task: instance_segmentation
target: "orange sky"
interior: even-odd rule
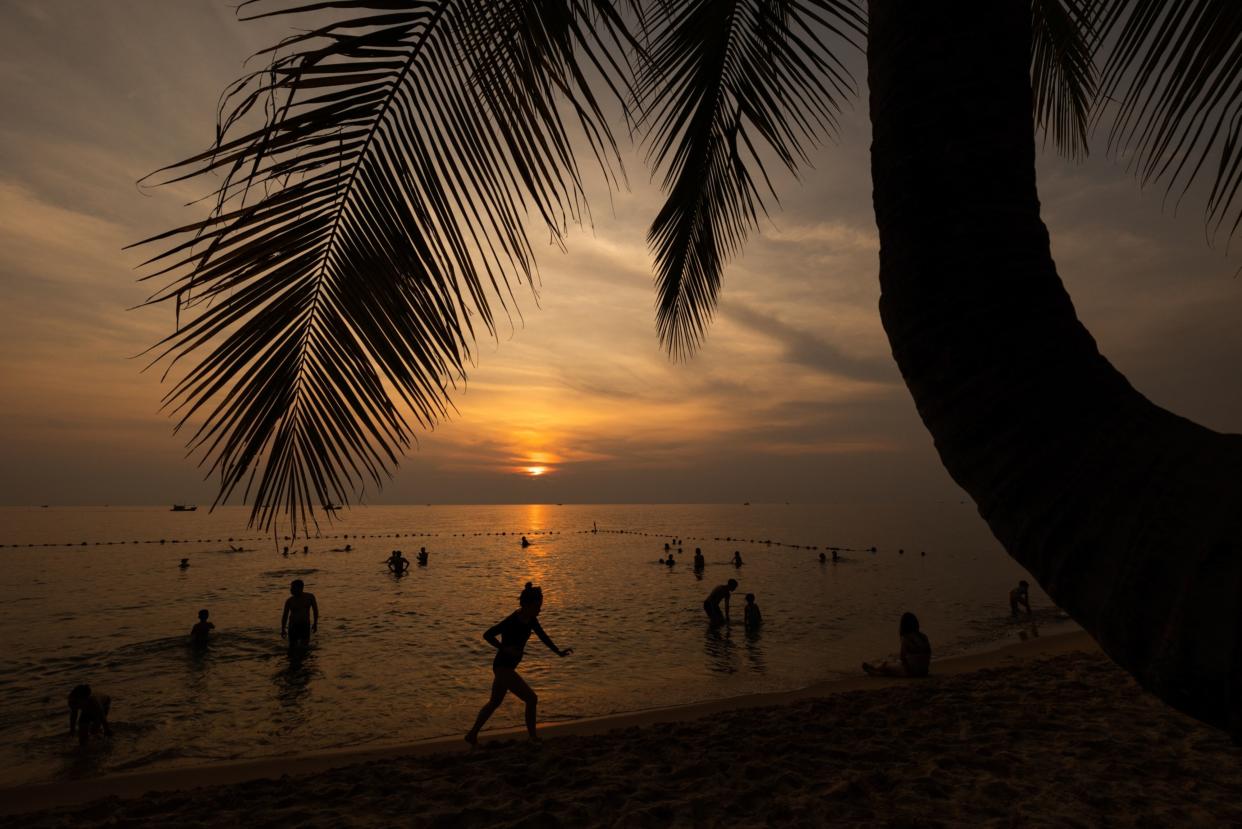
[[[421,438],[420,446],[374,502],[563,501],[891,501],[929,504],[957,494],[938,462],[893,366],[877,315],[876,238],[870,207],[865,101],[855,101],[839,143],[818,153],[800,186],[778,176],[784,208],[727,271],[720,312],[703,352],[687,365],[669,363],[655,341],[650,263],[643,237],[660,199],[636,153],[626,157],[632,189],[609,198],[597,187],[593,227],[571,232],[568,255],[542,250],[539,301],[518,286],[521,315],[494,340],[482,341],[455,419]],[[238,24],[228,4],[216,0],[5,0],[0,12],[0,334],[0,504],[209,502],[212,492],[157,409],[164,386],[134,358],[172,325],[172,308],[126,311],[147,296],[133,269],[141,258],[121,246],[192,218],[183,204],[203,191],[196,184],[142,194],[133,184],[141,175],[201,148],[212,135],[216,97],[247,55],[281,35],[280,23]],[[1237,318],[1242,302],[1238,257],[1207,248],[1195,205],[1177,217],[1161,212],[1160,191],[1144,192],[1115,164],[1096,157],[1080,168],[1047,156],[1041,162],[1041,194],[1061,274],[1104,352],[1152,399],[1217,429],[1242,431],[1242,400],[1233,381],[1242,350]]]

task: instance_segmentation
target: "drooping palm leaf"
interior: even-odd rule
[[[350,502],[369,481],[380,484],[413,438],[411,421],[430,428],[449,411],[449,389],[463,378],[477,326],[494,331],[493,301],[505,306],[511,280],[530,281],[534,275],[533,251],[525,233],[528,209],[541,216],[555,237],[582,204],[580,178],[559,106],[566,100],[601,161],[616,158],[612,138],[578,63],[580,51],[614,52],[627,35],[611,4],[602,0],[340,0],[316,3],[243,3],[256,16],[293,15],[303,30],[270,50],[270,65],[234,83],[223,101],[217,140],[209,150],[167,169],[170,180],[223,173],[214,212],[206,219],[146,240],[170,245],[150,261],[169,282],[149,302],[176,301],[180,328],[156,346],[159,358],[198,358],[166,395],[165,405],[191,433],[188,446],[221,481],[217,504],[244,484],[244,497],[253,501],[252,520],[267,526],[283,511],[298,526],[314,520],[315,504]]]
[[[841,45],[859,46],[865,23],[855,0],[653,0],[645,9],[648,60],[639,75],[637,92],[652,165],[664,170],[663,185],[669,196],[650,229],[648,240],[655,254],[658,298],[657,328],[662,344],[674,358],[685,358],[697,348],[713,315],[724,263],[735,254],[766,208],[765,197],[773,196],[765,165],[774,158],[793,171],[806,159],[806,147],[835,129],[842,99],[853,93],[855,83],[838,55]]]
[[[1127,158],[1143,182],[1162,181],[1179,199],[1202,177],[1211,182],[1206,195],[1206,221],[1213,234],[1223,228],[1232,236],[1242,222],[1242,203],[1237,194],[1242,185],[1242,4],[1234,0],[1101,0],[1105,8],[1100,28],[1109,55],[1102,68],[1101,93],[1115,104],[1100,115],[1112,121],[1109,150]]]
[[[1086,155],[1090,116],[1096,93],[1097,73],[1094,57],[1098,42],[1098,4],[1089,0],[1032,0],[1032,41],[1031,70],[1036,124],[1061,152],[1075,159]]]

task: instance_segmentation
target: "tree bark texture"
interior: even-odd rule
[[[1066,611],[1095,637],[1108,655],[1169,704],[1242,737],[1242,436],[1218,434],[1151,404],[1100,354],[1057,275],[1038,202],[1030,77],[1030,0],[871,0],[868,55],[875,215],[880,237],[881,317],[900,369],[949,474],[971,495],[998,540]]]

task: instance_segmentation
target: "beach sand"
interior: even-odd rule
[[[933,664],[934,677],[924,680],[848,680],[784,694],[742,698],[547,727],[542,746],[495,734],[478,750],[468,751],[458,738],[383,749],[116,777],[0,792],[0,810],[25,827],[80,826],[556,826],[773,825],[1022,826],[1241,825],[1242,751],[1223,735],[1169,709],[1137,687],[1081,634],[1069,634]],[[108,794],[106,799],[13,817],[10,813]]]

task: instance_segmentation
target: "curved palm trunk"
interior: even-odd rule
[[[1039,211],[1029,73],[1030,5],[1023,0],[955,0],[947,3],[871,0],[869,56],[874,204],[880,239],[881,316],[898,364],[949,474],[969,493],[1000,542],[1115,660],[1168,702],[1200,719],[1242,734],[1242,437],[1215,433],[1153,405],[1100,355],[1058,278]]]

